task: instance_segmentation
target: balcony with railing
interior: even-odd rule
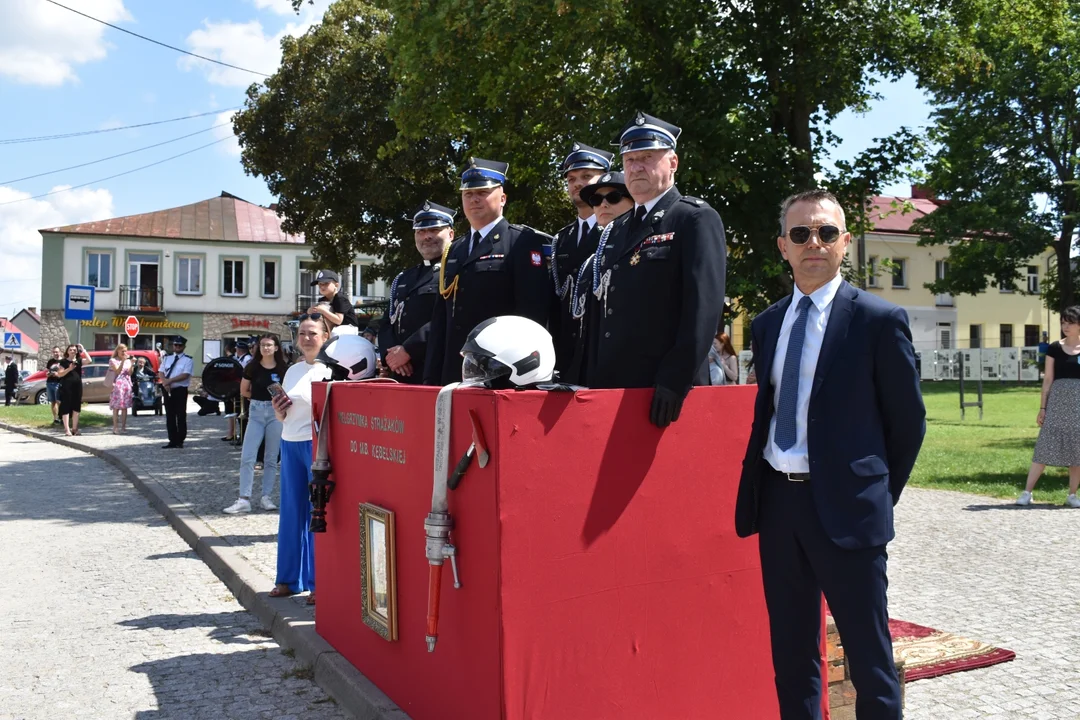
[[[163,313],[163,287],[135,286],[119,286],[119,311],[124,312],[135,312],[143,314]]]
[[[935,295],[935,305],[938,307],[954,307],[954,299],[953,295],[946,293],[940,293]]]

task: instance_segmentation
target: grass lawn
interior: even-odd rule
[[[960,420],[959,382],[923,382],[922,387],[927,413],[927,434],[910,482],[917,487],[953,490],[1013,499],[1024,487],[1038,431],[1035,420],[1038,410],[1041,384],[984,382],[984,420],[979,420],[978,408],[966,408],[966,420]],[[1067,468],[1047,468],[1035,491],[1036,502],[1064,503],[1068,481]],[[972,402],[976,400],[974,383],[965,383],[965,400]]]
[[[36,405],[0,406],[0,421],[7,422],[40,430],[58,429],[63,435],[63,425],[53,425],[51,410],[48,405]],[[80,415],[79,428],[96,427],[112,427],[112,416],[101,414],[97,411],[88,411],[84,408]],[[106,412],[110,412],[107,406],[103,406]]]

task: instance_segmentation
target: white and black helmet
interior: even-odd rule
[[[520,316],[499,316],[483,321],[472,330],[460,353],[464,359],[462,373],[463,382],[481,383],[493,388],[522,387],[537,383],[550,382],[554,373],[555,355],[551,335],[538,323]]]
[[[359,335],[341,335],[331,337],[321,348],[317,360],[331,369],[333,380],[360,380],[373,377],[376,371],[376,351],[371,342]]]

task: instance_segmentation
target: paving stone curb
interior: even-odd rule
[[[244,608],[253,614],[283,648],[295,650],[297,659],[313,668],[315,682],[338,702],[339,706],[359,720],[410,720],[409,716],[315,632],[314,621],[298,613],[296,604],[282,598],[270,598],[267,592],[259,592],[254,589],[267,581],[237,550],[214,533],[211,528],[154,478],[134,470],[112,452],[80,443],[65,436],[59,437],[0,421],[1,429],[60,445],[96,456],[116,467],[149,502],[229,589]]]

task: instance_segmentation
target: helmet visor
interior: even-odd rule
[[[462,380],[466,383],[488,383],[498,378],[511,375],[510,367],[493,358],[481,356],[472,353],[464,354],[462,370]]]

